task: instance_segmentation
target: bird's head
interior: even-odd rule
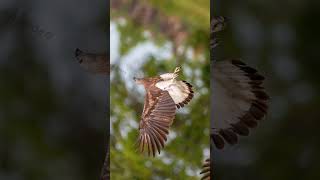
[[[135,83],[139,85],[140,83],[140,85],[144,85],[147,81],[146,78],[139,78],[135,77],[132,79],[136,82]]]

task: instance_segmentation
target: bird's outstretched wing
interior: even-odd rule
[[[216,62],[213,66],[213,79],[212,90],[213,94],[211,99],[212,103],[212,111],[213,117],[212,121],[213,125],[211,135],[212,140],[216,147],[220,149],[223,148],[226,142],[230,144],[236,144],[238,140],[238,135],[247,136],[249,133],[249,128],[253,128],[257,126],[258,120],[260,120],[266,115],[268,107],[267,102],[269,98],[262,85],[264,77],[258,74],[256,70],[248,66],[239,60],[227,60],[225,61]]]
[[[174,81],[168,80],[164,80],[157,83],[156,86],[161,89],[169,92],[170,97],[171,96],[177,107],[177,108],[181,108],[188,104],[190,102],[194,95],[193,89],[191,84],[185,81],[175,80]],[[168,72],[167,74],[163,74],[165,75],[169,74]]]
[[[167,91],[163,91],[156,87],[152,87],[147,91],[145,101],[143,113],[140,122],[139,127],[139,131],[138,146],[141,153],[142,153],[146,150],[148,156],[155,156],[157,150],[160,155],[160,150],[164,147],[165,141],[166,143],[168,132],[169,134],[169,129],[174,119],[176,111],[176,106],[173,100]]]
[[[84,52],[79,49],[76,49],[75,51],[75,55],[78,61],[83,68],[92,73],[97,74],[105,74],[109,75],[110,69],[109,59],[109,55],[105,53],[101,54],[90,53]]]
[[[168,91],[170,95],[173,99],[177,107],[177,108],[181,108],[188,104],[190,102],[194,95],[194,93],[192,89],[192,85],[189,83],[185,81],[176,81],[176,83],[171,86],[168,90]]]

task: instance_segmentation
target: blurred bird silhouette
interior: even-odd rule
[[[211,97],[211,112],[212,116],[211,121],[211,127],[210,138],[215,147],[219,149],[223,149],[226,143],[234,146],[238,141],[238,136],[248,136],[250,129],[256,127],[258,123],[258,121],[264,118],[268,109],[268,104],[269,97],[263,86],[264,77],[258,73],[255,69],[245,64],[239,59],[231,59],[220,61],[216,61],[215,59],[211,58],[213,62],[211,70],[213,71],[212,80],[213,83],[211,87],[212,96]],[[226,18],[220,16],[216,16],[212,18],[210,32],[211,33],[210,46],[211,56],[213,57],[215,47],[219,44],[215,33],[224,30],[226,26]],[[210,171],[210,158],[205,163],[202,173],[204,173],[203,179],[210,179],[213,175],[212,168]],[[206,175],[211,172],[211,177]]]

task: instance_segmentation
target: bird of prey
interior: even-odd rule
[[[230,59],[221,61],[217,61],[212,58],[212,69],[211,103],[211,110],[212,116],[210,138],[216,148],[221,149],[225,146],[226,143],[233,145],[238,142],[238,136],[247,136],[249,133],[249,129],[257,126],[259,120],[261,120],[266,114],[268,109],[268,105],[267,103],[269,98],[263,86],[264,77],[257,72],[254,68],[248,66],[239,59]],[[215,33],[224,30],[226,23],[226,18],[219,16],[214,16],[211,25],[211,33],[210,46],[211,56],[214,54],[214,50],[218,43]],[[203,179],[209,180],[210,178],[209,174],[214,172],[210,168],[210,159],[208,159],[203,167],[202,173],[204,173]]]
[[[169,129],[172,124],[175,117],[176,109],[183,107],[190,102],[193,97],[192,85],[185,81],[177,80],[178,74],[181,68],[177,67],[173,73],[166,73],[159,76],[147,78],[134,78],[135,82],[144,86],[146,94],[143,111],[139,125],[139,137],[137,142],[138,148],[141,153],[146,152],[148,156],[155,156],[157,150],[160,155],[160,150],[163,149],[169,133]]]
[[[97,74],[102,74],[109,75],[110,69],[109,59],[109,55],[107,53],[103,53],[99,54],[93,53],[84,52],[77,48],[75,51],[75,56],[82,67],[86,70],[92,73]]]

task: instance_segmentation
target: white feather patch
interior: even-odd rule
[[[156,87],[157,87],[163,90],[168,91],[173,100],[174,100],[175,104],[177,104],[181,103],[186,100],[186,99],[189,95],[192,92],[190,92],[187,84],[182,81],[172,80],[167,80],[156,83]]]

